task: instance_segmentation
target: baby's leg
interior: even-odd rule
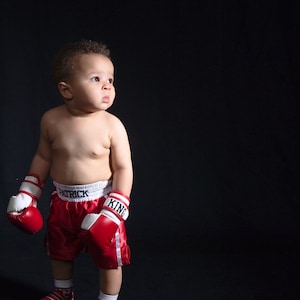
[[[51,264],[52,272],[54,279],[59,280],[65,280],[72,279],[73,275],[73,261],[63,261],[51,259]]]
[[[120,291],[122,282],[122,267],[119,267],[115,269],[100,269],[99,274],[99,283],[100,289],[99,300],[116,300]]]
[[[42,300],[58,299],[59,300],[74,300],[73,283],[72,279],[73,273],[73,262],[71,261],[61,261],[52,259],[51,262],[52,272],[54,280],[54,286],[55,288],[53,292],[49,295],[41,299]]]

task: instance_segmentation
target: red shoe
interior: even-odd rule
[[[55,291],[47,296],[39,300],[74,300],[74,293],[72,289],[55,289]]]

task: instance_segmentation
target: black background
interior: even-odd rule
[[[0,51],[1,121],[1,188],[2,192],[0,230],[2,236],[0,275],[3,286],[0,299],[37,299],[53,288],[48,259],[42,251],[43,231],[34,236],[25,235],[9,224],[6,218],[6,208],[9,197],[17,192],[20,184],[27,172],[38,142],[40,117],[47,109],[63,103],[51,81],[51,62],[57,50],[68,42],[84,39],[101,40],[109,46],[114,64],[117,96],[111,112],[121,118],[127,128],[131,144],[135,174],[130,217],[127,222],[129,241],[132,247],[132,264],[124,269],[124,283],[120,299],[297,299],[299,255],[299,149],[300,1],[273,1],[207,0],[203,1],[21,1],[13,0],[0,3],[1,46]],[[79,258],[75,277],[78,299],[96,299],[98,291],[96,270],[87,255]],[[49,179],[39,206],[46,219],[52,185]]]

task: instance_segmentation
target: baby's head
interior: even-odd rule
[[[78,42],[70,43],[63,47],[57,54],[53,62],[53,67],[52,74],[54,83],[57,84],[62,81],[66,81],[72,75],[73,67],[76,61],[80,55],[85,54],[99,54],[104,56],[110,59],[110,51],[105,44],[95,41],[87,40],[83,40]]]

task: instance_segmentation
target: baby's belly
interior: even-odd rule
[[[109,162],[100,161],[92,159],[80,159],[82,160],[62,161],[54,161],[51,168],[50,175],[54,181],[63,184],[70,185],[83,184],[87,184],[92,183],[98,181],[105,181],[111,179],[112,175],[112,171],[110,167]]]

